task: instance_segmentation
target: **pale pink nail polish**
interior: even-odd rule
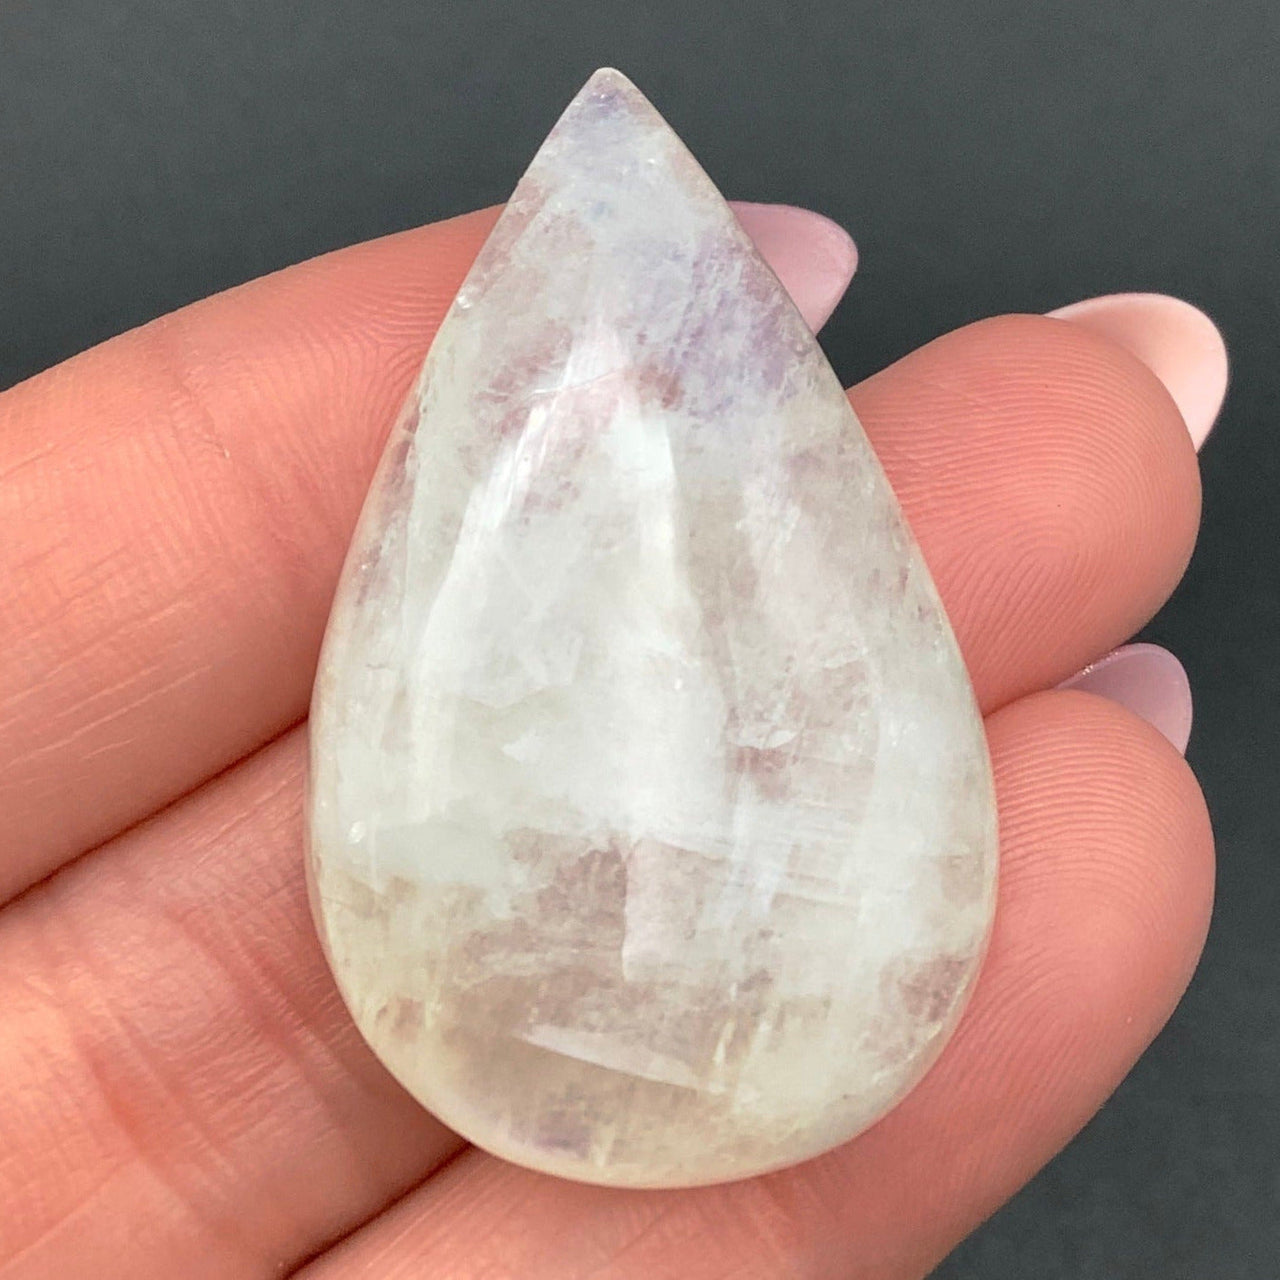
[[[1084,690],[1107,698],[1129,709],[1153,725],[1181,752],[1185,752],[1192,724],[1192,697],[1186,672],[1177,658],[1162,647],[1145,642],[1117,648],[1062,683],[1059,688]]]
[[[848,287],[857,267],[858,255],[853,239],[837,223],[812,211],[792,206],[733,202],[732,206],[737,217],[794,301],[812,330],[817,332],[828,319]]]
[[[1121,293],[1092,298],[1050,311],[1048,315],[1088,327],[1129,349],[1162,380],[1181,412],[1197,450],[1211,430],[1222,405],[1228,383],[1228,357],[1221,333],[1207,315],[1186,301],[1167,295],[1154,293]]]

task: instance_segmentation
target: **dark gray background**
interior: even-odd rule
[[[1280,539],[1277,316],[1280,278],[1280,9],[1275,0],[1146,0],[1048,4],[938,0],[835,4],[766,0],[607,0],[578,4],[396,0],[1,0],[0,30],[0,386],[13,382],[97,341],[202,295],[324,250],[502,199],[565,102],[598,64],[619,65],[657,103],[728,195],[807,204],[841,220],[860,242],[864,266],[823,341],[846,382],[866,375],[940,332],[990,312],[1045,309],[1092,294],[1135,288],[1173,292],[1202,305],[1222,326],[1233,355],[1233,384],[1221,424],[1204,451],[1204,532],[1187,581],[1147,633],[1183,657],[1197,695],[1191,758],[1209,795],[1222,857],[1218,906],[1205,963],[1168,1030],[1085,1134],[939,1271],[948,1280],[1139,1278],[1275,1280],[1280,1271],[1280,901],[1274,835],[1280,802]]]

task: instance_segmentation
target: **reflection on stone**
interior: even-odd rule
[[[958,650],[922,561],[874,455],[814,338],[704,173],[638,90],[612,70],[593,76],[543,145],[464,283],[389,444],[352,545],[327,634],[312,709],[311,894],[322,939],[355,1022],[390,1070],[439,1117],[493,1153],[567,1177],[627,1185],[682,1185],[739,1177],[800,1160],[851,1137],[902,1097],[938,1053],[974,980],[994,906],[996,821],[983,732]]]

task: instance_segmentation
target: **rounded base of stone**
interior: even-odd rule
[[[422,895],[404,883],[379,895],[320,857],[308,876],[314,914],[339,989],[361,1033],[396,1080],[444,1124],[478,1147],[513,1164],[578,1182],[636,1189],[683,1188],[742,1180],[810,1160],[856,1137],[886,1115],[927,1074],[958,1022],[982,962],[986,942],[962,960],[944,956],[816,1002],[780,999],[765,981],[754,1000],[741,991],[728,1003],[710,986],[612,984],[597,966],[559,970],[503,951],[504,936],[495,930],[472,935],[473,945],[444,950],[439,957],[423,941],[439,934],[441,921],[421,916]],[[900,1003],[883,1017],[886,990]],[[837,1028],[863,1027],[852,1039]]]
[[[867,1094],[805,1121],[737,1112],[729,1099],[650,1081],[640,1081],[578,1063],[543,1063],[531,1071],[529,1053],[503,1053],[485,1077],[519,1077],[507,1086],[499,1078],[486,1081],[492,1088],[512,1090],[466,1097],[441,1095],[438,1086],[444,1073],[433,1063],[434,1088],[419,1088],[390,1059],[381,1049],[401,1084],[446,1125],[489,1154],[534,1171],[582,1183],[633,1189],[675,1189],[727,1183],[774,1172],[818,1157],[856,1138],[894,1109],[931,1067],[938,1051],[916,1061],[910,1074],[898,1074],[885,1092]],[[593,1092],[580,1094],[578,1107],[557,1105],[565,1078],[575,1078]],[[502,1117],[484,1109],[493,1100],[520,1101]]]

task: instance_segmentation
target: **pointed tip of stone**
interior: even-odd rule
[[[633,82],[622,72],[612,66],[601,66],[594,71],[587,81],[585,87],[601,85],[613,85],[635,89]]]
[[[616,103],[626,104],[631,110],[659,116],[656,108],[629,77],[614,67],[599,67],[588,79],[569,105],[566,114],[572,113],[574,108],[582,104],[611,100]]]
[[[638,88],[625,74],[613,67],[603,66],[593,72],[584,85],[582,92],[606,90],[634,95],[643,98]]]
[[[592,202],[619,197],[624,180],[633,198],[644,199],[664,184],[672,192],[698,186],[698,174],[708,186],[712,185],[677,134],[655,106],[626,75],[611,67],[597,68],[564,109],[525,173],[522,183],[533,177],[539,185],[572,186],[580,199],[589,191]]]

